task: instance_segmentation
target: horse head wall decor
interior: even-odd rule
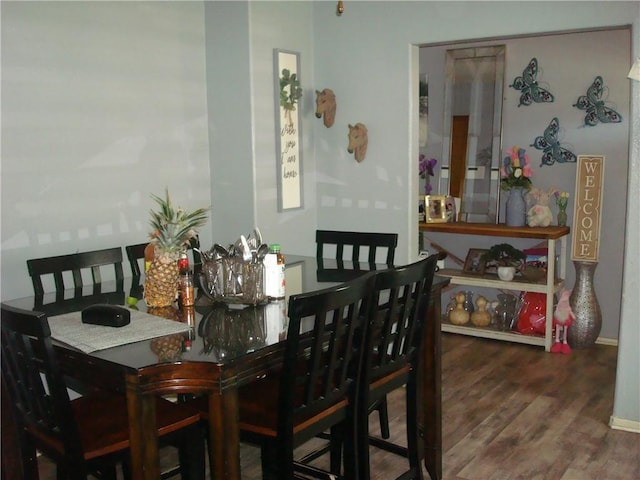
[[[349,129],[349,142],[347,150],[349,154],[354,153],[355,160],[359,162],[363,161],[366,155],[368,143],[368,132],[366,126],[361,123],[357,123],[353,126],[350,124],[348,125]]]
[[[316,110],[315,114],[318,119],[324,116],[323,120],[324,126],[328,128],[332,126],[334,123],[336,111],[336,98],[334,92],[330,89],[326,88],[321,91],[316,90]]]

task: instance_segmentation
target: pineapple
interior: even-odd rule
[[[151,351],[157,355],[159,361],[176,361],[180,359],[183,343],[185,338],[184,334],[180,333],[156,338],[152,339],[150,343]],[[171,320],[180,321],[180,316],[178,310],[171,305],[166,307],[149,307],[147,311],[152,315],[165,318]]]
[[[192,238],[197,235],[196,229],[206,223],[207,217],[207,209],[198,209],[190,213],[186,212],[180,208],[174,209],[167,189],[165,198],[151,195],[161,208],[157,211],[151,211],[151,224],[153,231],[151,242],[154,246],[154,257],[146,273],[144,289],[144,299],[148,306],[157,307],[172,305],[178,294],[178,259]]]

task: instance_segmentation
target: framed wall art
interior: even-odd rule
[[[274,49],[274,53],[276,130],[276,163],[278,198],[278,211],[303,208],[302,169],[301,125],[298,104],[302,96],[302,90],[299,77],[300,67],[300,53],[278,49]]]

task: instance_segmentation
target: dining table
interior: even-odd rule
[[[118,344],[107,348],[79,348],[63,337],[52,335],[61,367],[73,386],[122,392],[126,395],[129,421],[132,476],[137,480],[157,480],[160,476],[158,445],[155,424],[155,402],[158,394],[202,393],[208,397],[210,474],[213,479],[237,480],[241,479],[238,389],[281,365],[287,328],[286,306],[289,296],[328,288],[373,270],[386,269],[386,265],[362,263],[338,262],[333,259],[286,255],[286,298],[259,305],[247,305],[228,299],[214,301],[206,295],[199,294],[194,306],[147,307],[142,298],[142,278],[130,278],[111,292],[107,281],[99,292],[92,291],[83,296],[73,291],[62,300],[53,293],[38,297],[31,296],[2,302],[11,306],[45,312],[53,325],[70,312],[78,312],[90,305],[98,303],[125,305],[132,310],[132,324],[138,314],[149,314],[183,323],[181,331],[139,340],[127,338],[127,330],[122,327]],[[442,478],[442,444],[440,310],[441,291],[450,281],[436,275],[432,289],[430,306],[427,315],[420,369],[421,391],[420,428],[424,442],[424,464],[432,480]]]

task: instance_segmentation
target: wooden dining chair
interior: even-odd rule
[[[355,419],[348,417],[355,411],[348,406],[354,403],[355,380],[360,358],[360,350],[356,348],[358,332],[364,334],[374,279],[372,274],[365,274],[358,278],[335,287],[311,293],[290,296],[288,307],[289,324],[284,349],[284,359],[281,367],[239,389],[239,421],[242,441],[260,445],[261,451],[263,480],[287,480],[314,477],[352,480],[356,478],[356,462],[345,463],[344,474],[336,471],[330,473],[294,461],[293,450],[329,428],[345,447],[346,454],[353,458],[355,454]],[[208,416],[206,399],[199,397],[190,404],[198,406],[203,416]]]
[[[1,304],[1,347],[2,377],[6,385],[12,412],[15,422],[24,478],[38,479],[37,450],[57,464],[59,478],[86,479],[88,474],[103,475],[97,478],[116,479],[116,467],[118,463],[129,464],[129,429],[126,397],[122,394],[95,391],[71,401],[69,397],[53,344],[47,316],[42,313],[22,310]],[[156,398],[157,434],[161,440],[179,446],[182,479],[204,479],[204,441],[199,423],[200,415],[196,410]],[[124,477],[128,478],[128,471],[124,467]]]
[[[261,444],[263,479],[283,480],[294,478],[294,470],[309,475],[323,477],[323,472],[309,466],[294,462],[293,449],[328,429],[345,441],[345,455],[352,459],[355,452],[355,418],[350,418],[355,412],[355,377],[360,360],[360,351],[357,347],[359,334],[364,336],[374,280],[373,274],[365,274],[359,278],[335,287],[312,293],[291,296],[288,305],[289,322],[282,370],[241,388],[239,394],[241,435],[246,440]],[[356,462],[345,462],[342,479],[356,479]],[[305,320],[312,324],[309,333],[300,333]],[[333,470],[333,476],[341,473]]]
[[[386,256],[384,262],[388,267],[393,265],[398,238],[396,233],[359,232],[327,230],[316,230],[316,255],[317,259],[328,258],[335,258],[338,262],[338,269],[318,270],[318,275],[326,279],[337,278],[345,275],[344,261],[349,260],[355,264],[354,268],[359,269],[358,263],[363,263],[361,256],[366,257],[366,263],[370,266],[375,264],[379,252]],[[390,438],[388,408],[386,398],[381,398],[376,407],[379,415],[379,421],[382,438]],[[325,250],[325,246],[334,246],[336,254],[332,257],[324,257],[329,248]],[[350,259],[347,255],[350,248],[351,254]]]
[[[340,262],[342,261],[349,260],[355,263],[362,262],[361,253],[366,259],[366,263],[375,265],[378,252],[382,251],[384,256],[386,250],[384,263],[389,266],[393,265],[398,236],[396,233],[353,232],[349,231],[322,230],[316,230],[316,257],[319,259],[324,258],[334,258]],[[335,246],[335,255],[328,257],[324,257],[328,250],[324,248],[330,245]],[[351,250],[351,256],[348,257],[349,250]]]
[[[27,268],[32,280],[34,291],[36,297],[44,295],[43,277],[53,275],[56,296],[56,300],[63,300],[65,289],[70,288],[65,282],[65,277],[71,276],[76,296],[82,296],[85,285],[82,274],[83,270],[90,271],[93,289],[93,294],[101,294],[102,284],[102,270],[112,267],[117,290],[123,290],[124,278],[122,264],[122,250],[119,246],[107,249],[27,260]]]
[[[125,246],[125,251],[129,262],[132,275],[134,277],[140,278],[142,274],[143,269],[140,268],[140,264],[139,260],[142,260],[144,263],[144,251],[149,242],[129,245]]]
[[[361,373],[358,377],[358,392],[354,415],[357,423],[358,469],[361,479],[366,480],[370,478],[369,449],[371,445],[408,458],[409,468],[399,479],[423,479],[420,461],[418,419],[419,399],[418,368],[424,331],[432,284],[440,254],[435,254],[412,264],[378,272],[375,277],[375,290],[374,305],[383,305],[383,308],[372,309],[366,335]],[[381,399],[404,384],[406,388],[406,424],[407,446],[400,446],[384,439],[371,436],[369,432],[369,415]]]

